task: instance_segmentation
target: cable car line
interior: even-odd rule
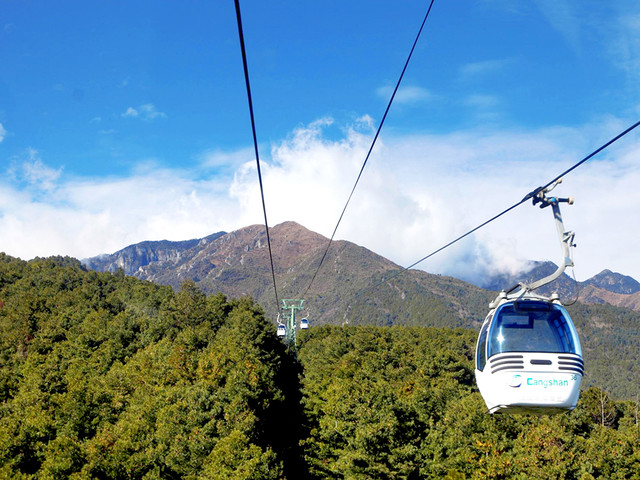
[[[396,95],[413,54],[421,34],[428,18],[435,0],[431,0],[428,8],[417,34],[403,68],[386,108],[365,159],[339,218],[316,270],[313,275],[309,284],[301,297],[306,297],[326,257],[335,235],[344,215],[353,195],[372,152],[383,126],[388,113]]]
[[[556,177],[545,185],[537,188],[526,195],[523,199],[472,229],[453,240],[410,265],[399,270],[389,277],[379,282],[356,293],[356,297],[366,291],[372,290],[393,279],[410,269],[475,232],[524,203],[528,200],[534,198],[544,191],[551,185],[556,182],[561,178],[574,170],[614,143],[639,126],[640,126],[640,120],[614,137]]]
[[[239,39],[242,56],[243,65],[247,94],[253,139],[257,170],[263,210],[266,235],[267,239],[270,262],[274,291],[276,303],[276,312],[279,312],[279,301],[276,282],[274,265],[271,245],[264,192],[261,171],[259,153],[256,130],[249,76],[245,46],[241,16],[239,0],[235,0],[235,7],[237,20]]]

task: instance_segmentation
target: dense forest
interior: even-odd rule
[[[601,385],[586,385],[577,408],[569,414],[542,417],[489,415],[474,384],[472,356],[476,334],[475,330],[419,327],[331,326],[313,327],[300,335],[298,349],[289,351],[276,337],[274,324],[265,319],[262,308],[249,298],[230,299],[221,294],[205,296],[193,282],[185,282],[178,291],[122,275],[87,271],[75,259],[56,257],[25,262],[0,253],[0,478],[85,479],[410,479],[433,478],[464,479],[506,478],[539,479],[640,478],[640,431],[638,398],[613,399]]]

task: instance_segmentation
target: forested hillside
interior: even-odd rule
[[[333,326],[313,327],[302,334],[296,356],[277,339],[274,325],[265,319],[261,308],[249,298],[229,299],[220,294],[206,296],[190,281],[175,290],[119,274],[89,272],[71,258],[36,259],[26,262],[0,254],[0,478],[103,479],[299,479],[540,478],[636,478],[640,469],[640,430],[637,397],[615,402],[598,384],[586,390],[573,413],[551,417],[489,416],[474,384],[472,358],[475,330],[416,327]]]
[[[299,478],[296,462],[283,460],[297,457],[298,435],[294,428],[301,422],[282,423],[278,420],[299,410],[297,372],[271,324],[265,320],[259,307],[248,299],[228,301],[222,294],[206,297],[190,283],[178,291],[121,275],[86,272],[76,260],[64,258],[38,259],[26,263],[2,255],[0,263],[0,478],[214,478]]]
[[[570,413],[552,416],[489,415],[474,384],[472,357],[475,335],[471,331],[409,327],[319,327],[304,334],[299,356],[304,370],[303,399],[309,434],[303,442],[312,478],[379,479],[465,479],[547,479],[638,478],[640,470],[640,428],[637,402],[615,402],[600,388],[592,387],[583,392],[577,408]]]

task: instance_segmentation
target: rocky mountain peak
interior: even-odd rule
[[[634,294],[640,291],[640,283],[631,277],[613,272],[607,269],[606,269],[583,283],[587,285],[592,285],[609,291],[614,293],[623,294]]]

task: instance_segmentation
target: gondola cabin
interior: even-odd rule
[[[557,413],[573,409],[577,404],[584,367],[579,339],[571,318],[556,296],[549,298],[535,295],[529,292],[523,295],[509,296],[503,292],[491,305],[491,309],[482,326],[477,343],[475,365],[476,382],[490,413]]]
[[[300,322],[300,328],[303,329],[308,329],[309,327],[309,320],[306,318],[302,318]]]
[[[286,328],[284,324],[278,324],[277,329],[277,336],[280,337],[284,337],[286,334]]]

